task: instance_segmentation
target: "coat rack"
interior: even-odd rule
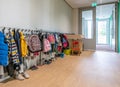
[[[3,26],[2,31],[4,34],[6,29],[9,31],[13,30],[17,31],[26,32],[28,33],[31,32],[31,34],[44,33],[48,33],[52,34],[56,33],[61,34],[74,35],[74,33],[65,33],[57,32],[45,31],[41,29],[35,28],[37,29],[22,29],[18,28],[20,29],[16,28],[6,27],[4,27]]]

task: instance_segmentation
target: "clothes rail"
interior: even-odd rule
[[[21,32],[26,32],[39,33],[57,33],[70,35],[74,35],[76,33],[66,33],[58,32],[46,31],[43,29],[37,29],[39,28],[33,29],[24,29],[18,28],[6,27],[0,27],[0,30],[1,28],[3,33],[5,30],[10,30],[8,31],[14,30],[23,31]]]

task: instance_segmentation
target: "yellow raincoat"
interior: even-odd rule
[[[21,50],[21,55],[22,57],[26,57],[28,54],[27,41],[26,43],[25,37],[21,31],[20,34],[20,38]]]

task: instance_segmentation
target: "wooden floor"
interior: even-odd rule
[[[58,59],[58,60],[49,65],[44,65],[46,66],[39,67],[39,69],[35,71],[29,71],[28,73],[30,74],[31,78],[27,80],[21,81],[13,80],[6,83],[0,83],[0,87],[120,87],[120,55],[116,53],[100,52],[101,51],[94,52],[86,51],[82,53],[80,57],[78,56],[68,56],[62,59]]]
[[[101,51],[108,51],[115,52],[115,48],[112,48],[108,45],[96,45],[96,50]]]

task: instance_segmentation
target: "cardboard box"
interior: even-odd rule
[[[80,46],[80,50],[82,53],[83,49],[83,41],[81,40],[85,37],[82,35],[66,35],[68,39],[69,43],[69,47],[72,48],[72,40],[79,40]]]

